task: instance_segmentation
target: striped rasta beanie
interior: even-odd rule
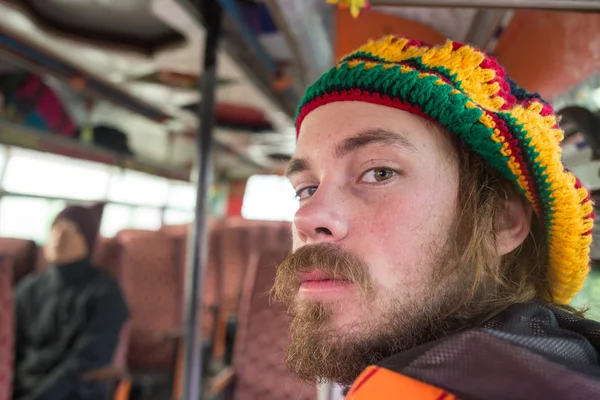
[[[361,101],[401,109],[435,121],[458,136],[525,196],[544,225],[548,240],[549,262],[548,276],[554,303],[567,304],[582,287],[589,270],[589,252],[593,222],[593,206],[589,192],[573,174],[566,170],[562,163],[560,143],[563,136],[552,107],[537,94],[531,94],[512,81],[495,59],[472,47],[451,41],[439,46],[430,46],[420,42],[392,36],[376,41],[371,41],[343,59],[308,89],[299,106],[296,118],[297,135],[305,117],[313,110],[325,104],[341,101]]]

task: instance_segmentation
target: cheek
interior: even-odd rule
[[[426,196],[416,191],[412,194],[396,197],[393,207],[389,205],[380,208],[386,212],[369,212],[370,222],[366,224],[367,218],[363,218],[359,230],[368,234],[370,238],[358,238],[362,251],[370,266],[373,278],[380,289],[391,291],[402,290],[410,291],[415,287],[429,281],[435,260],[434,253],[445,244],[447,234],[452,220],[450,211],[455,203],[449,199],[445,201],[440,201],[440,196]]]

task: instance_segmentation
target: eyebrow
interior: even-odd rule
[[[293,175],[297,173],[305,171],[309,169],[308,161],[304,158],[293,158],[288,164],[287,168],[286,169],[285,175],[288,179]]]
[[[417,152],[417,148],[406,136],[399,133],[393,132],[380,128],[371,128],[360,132],[356,135],[346,139],[335,147],[333,154],[335,158],[341,158],[352,152],[373,144],[383,144],[393,146],[412,153]],[[305,171],[309,169],[309,161],[305,158],[293,158],[288,164],[285,175],[289,178],[293,174]]]
[[[337,145],[333,155],[337,158],[341,158],[349,153],[357,150],[371,144],[384,144],[393,146],[411,152],[416,152],[417,148],[407,137],[399,133],[393,132],[379,128],[373,128],[361,132],[354,136],[346,139],[341,143]]]

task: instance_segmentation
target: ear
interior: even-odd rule
[[[497,256],[503,256],[511,252],[524,242],[530,232],[532,220],[532,208],[530,204],[523,200],[518,194],[509,193],[505,200],[503,209],[499,213],[498,217],[496,237],[496,250]]]

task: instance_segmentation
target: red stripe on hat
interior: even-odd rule
[[[334,102],[349,101],[361,101],[374,104],[386,106],[410,112],[437,123],[435,120],[423,112],[420,108],[416,106],[397,99],[393,99],[386,95],[382,95],[378,93],[373,93],[359,89],[347,89],[349,90],[337,91],[317,97],[304,105],[298,115],[296,126],[297,131],[296,140],[298,138],[302,122],[307,115],[318,107]]]
[[[495,77],[488,83],[492,84],[497,82],[499,86],[499,90],[496,95],[502,97],[505,101],[501,109],[506,110],[512,108],[516,102],[516,97],[511,94],[510,86],[506,80],[506,74],[503,68],[500,66],[495,58],[490,56],[486,56],[480,65],[481,68],[488,69],[495,71]]]
[[[410,38],[405,46],[405,48],[411,47],[415,47],[432,48],[432,46],[423,41],[411,39]]]
[[[503,120],[495,113],[484,110],[484,112],[494,121],[496,128],[499,132],[499,134],[507,145],[515,162],[518,164],[525,179],[527,185],[527,189],[534,201],[533,207],[538,215],[539,215],[543,205],[540,201],[539,195],[537,191],[537,187],[533,184],[534,180],[530,169],[525,161],[522,153],[518,145],[518,140],[514,138]]]

